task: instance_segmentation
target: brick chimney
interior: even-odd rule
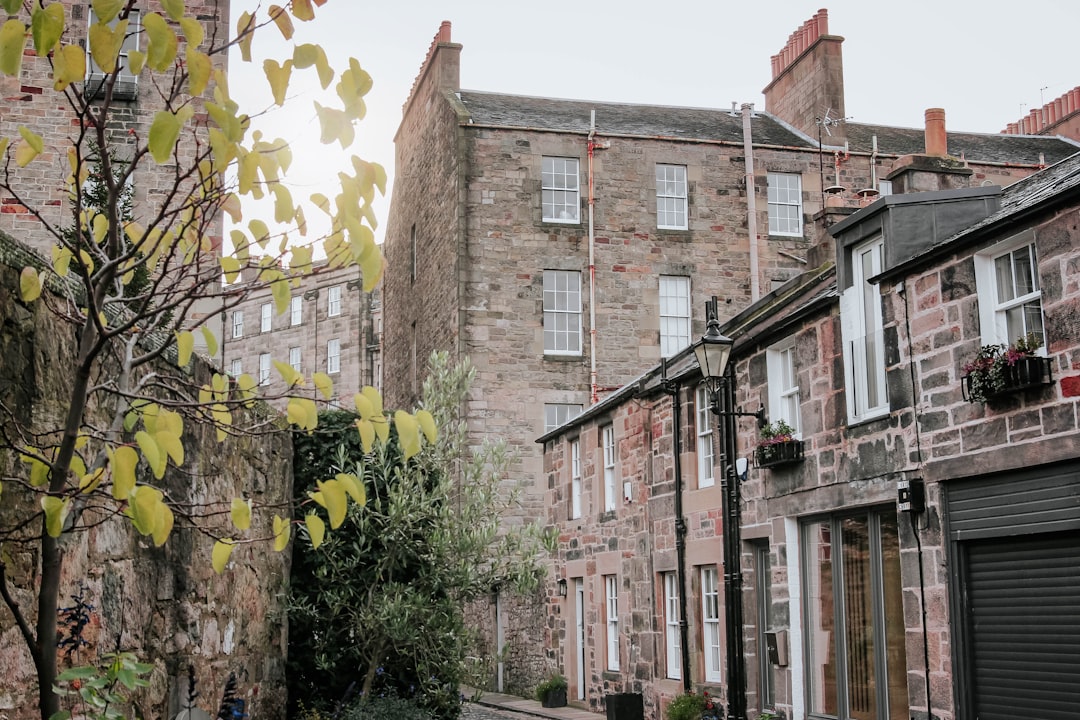
[[[1060,135],[1080,142],[1080,85],[1046,104],[1041,108],[1031,110],[1028,115],[1013,123],[1009,123],[1002,133],[1007,134],[1046,135]]]
[[[764,90],[766,110],[816,139],[818,132],[817,118],[825,118],[826,111],[832,120],[842,120],[845,116],[844,87],[841,46],[844,38],[828,34],[828,9],[821,9],[792,34],[784,47],[772,59],[772,81]],[[842,123],[830,127],[830,135],[823,135],[823,143],[842,146],[846,135],[844,127]]]
[[[439,29],[433,39],[406,101],[403,106],[403,117],[408,115],[410,108],[415,100],[445,91],[456,91],[460,89],[460,56],[462,45],[451,41],[451,21],[442,21]]]
[[[925,153],[902,156],[896,160],[886,178],[893,183],[894,194],[956,189],[969,187],[973,172],[965,162],[948,155],[948,141],[945,120],[945,110],[941,108],[929,108],[924,113],[925,125],[924,129]]]

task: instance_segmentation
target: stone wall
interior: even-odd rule
[[[171,718],[178,710],[180,697],[187,691],[187,666],[194,666],[202,708],[215,712],[228,673],[237,672],[239,693],[254,718],[281,718],[285,707],[284,676],[287,629],[279,594],[286,586],[290,557],[263,544],[239,546],[223,575],[214,574],[209,560],[213,539],[185,525],[179,517],[170,540],[160,549],[134,531],[128,519],[98,515],[90,530],[63,537],[61,545],[64,555],[61,607],[68,606],[80,585],[86,589],[86,600],[94,606],[85,635],[91,644],[73,664],[92,663],[94,654],[129,649],[154,666],[150,687],[138,695],[138,706],[144,717]],[[21,423],[41,432],[58,426],[69,385],[64,359],[74,355],[74,331],[56,323],[40,301],[27,308],[17,299],[22,254],[2,236],[4,253],[0,276],[0,400]],[[221,514],[209,521],[211,529],[227,534],[227,508],[232,496],[252,497],[256,507],[286,503],[292,495],[291,444],[285,434],[233,438],[218,444],[213,432],[190,423],[184,439],[186,462],[182,469],[169,468],[161,485],[176,504],[207,503]],[[36,681],[30,656],[6,606],[0,605],[0,714],[6,720],[36,718]],[[40,560],[33,544],[6,543],[3,552],[13,596],[33,623]],[[27,499],[16,482],[6,480],[0,502],[0,524],[10,529],[15,517],[24,517]],[[0,449],[0,462],[6,476],[25,477],[26,467],[7,449]],[[269,516],[257,511],[253,528],[269,522]],[[201,367],[195,379],[205,381],[206,367]],[[100,409],[94,409],[90,420],[101,419]],[[173,368],[159,366],[159,372],[178,372]]]

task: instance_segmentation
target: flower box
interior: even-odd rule
[[[1052,382],[1052,366],[1049,358],[1037,356],[1035,352],[1042,344],[1041,336],[1030,335],[1011,345],[989,345],[981,348],[975,359],[963,366],[962,389],[964,398],[970,402],[985,402],[989,400],[1047,384]]]
[[[760,444],[756,449],[755,456],[756,466],[760,468],[776,467],[801,462],[804,458],[804,442],[800,440],[790,439],[779,442]]]

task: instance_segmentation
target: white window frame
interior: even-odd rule
[[[1032,233],[1029,231],[1008,239],[976,254],[973,259],[974,263],[979,310],[982,345],[1011,344],[1032,331],[1044,341],[1037,354],[1046,355],[1045,319],[1043,313],[1037,251]],[[1020,258],[1022,250],[1026,250],[1030,265],[1032,291],[1003,300],[997,266],[998,259],[1009,257],[1010,282],[1015,292],[1017,268],[1015,258]],[[1009,312],[1020,309],[1033,303],[1038,303],[1039,309],[1036,328],[1029,317],[1021,312],[1019,332],[1009,331]]]
[[[289,348],[289,363],[292,368],[298,372],[302,372],[302,348],[298,346],[294,346]]]
[[[141,11],[133,9],[129,14],[127,32],[122,44],[117,60],[119,69],[114,87],[114,95],[118,97],[134,97],[137,91],[138,77],[129,71],[128,57],[130,52],[139,50],[141,34]],[[93,60],[89,51],[89,32],[90,26],[98,22],[96,13],[91,6],[87,16],[87,49],[86,56],[87,64],[85,80],[90,83],[95,97],[98,92],[99,83],[103,83],[106,76],[104,72]],[[108,23],[109,27],[114,29],[119,20],[118,16]],[[118,85],[122,83],[130,83],[130,89],[126,92]]]
[[[672,679],[681,679],[681,649],[679,603],[679,591],[676,572],[665,572],[663,575],[665,639],[666,677]]]
[[[686,276],[660,275],[658,284],[661,357],[671,357],[690,344],[691,309],[690,304],[690,278]]]
[[[702,638],[704,658],[705,682],[719,682],[723,680],[721,664],[722,663],[720,613],[720,599],[718,583],[718,571],[715,565],[700,567],[702,609]]]
[[[803,217],[801,175],[794,173],[769,172],[767,178],[768,212],[769,234],[776,236],[803,237]],[[794,214],[790,211],[794,207]]]
[[[772,422],[783,420],[794,429],[796,438],[801,439],[800,392],[797,373],[798,369],[795,338],[791,337],[767,349],[766,355],[769,408],[768,418]]]
[[[709,389],[705,383],[697,387],[695,394],[695,407],[696,421],[695,425],[696,439],[696,451],[698,468],[697,483],[699,488],[711,487],[715,485],[715,452],[712,411]]]
[[[230,373],[229,371],[230,376],[234,378],[238,378],[242,373],[242,361],[240,358],[236,358],[231,361]]]
[[[328,292],[327,317],[333,317],[340,316],[342,309],[342,289],[340,285],[329,287]]]
[[[327,341],[327,349],[326,370],[327,374],[336,374],[340,372],[340,339],[334,338]]]
[[[841,295],[841,324],[845,362],[846,399],[849,422],[854,423],[874,419],[888,414],[889,407],[884,358],[882,301],[878,286],[870,283],[868,279],[882,272],[884,249],[883,239],[879,236],[851,248],[848,270],[853,282]],[[862,265],[867,259],[871,265],[868,273]],[[875,386],[871,392],[871,380]]]
[[[603,579],[605,588],[605,615],[606,637],[606,668],[611,671],[618,671],[620,667],[620,651],[618,609],[618,580],[617,575],[604,575]]]
[[[542,196],[542,222],[567,224],[580,224],[580,161],[576,158],[544,156],[542,160],[541,182]]]
[[[271,355],[268,353],[261,353],[259,356],[259,385],[265,385],[270,382],[271,360]]]
[[[573,520],[581,518],[582,512],[582,488],[581,465],[581,445],[580,438],[576,438],[571,441],[569,445],[571,473],[570,506],[569,519]]]
[[[559,427],[580,415],[583,409],[582,404],[562,403],[545,403],[544,408],[545,413],[544,420],[545,424],[544,431],[546,433]]]
[[[688,195],[687,168],[683,165],[657,164],[656,170],[657,229],[684,230],[688,229]]]
[[[580,271],[545,270],[543,282],[543,303],[544,355],[561,355],[580,356],[582,352],[582,319],[581,276]]]
[[[888,196],[893,194],[893,182],[889,180],[878,180],[878,186],[879,196],[881,197]]]
[[[291,326],[297,326],[302,324],[302,308],[303,299],[299,296],[291,297],[290,318]]]
[[[243,310],[234,310],[232,316],[232,339],[238,339],[243,337],[244,329],[244,314]]]
[[[272,327],[273,309],[270,303],[261,304],[260,311],[260,333],[272,332]]]
[[[605,512],[614,511],[617,506],[616,449],[614,435],[614,424],[609,424],[602,427],[601,432],[601,449],[602,453],[604,482],[603,491],[604,495],[603,499]]]

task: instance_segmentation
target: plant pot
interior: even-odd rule
[[[567,705],[567,692],[565,688],[561,688],[550,691],[543,695],[542,704],[543,708],[552,708],[563,707]]]
[[[800,440],[789,440],[784,442],[759,445],[756,450],[755,455],[756,466],[760,468],[776,467],[801,462],[804,458],[804,443]]]
[[[973,382],[976,377],[974,373],[964,376],[962,389],[965,399],[971,402],[986,401],[1024,391],[1031,388],[1043,386],[1052,382],[1052,367],[1050,358],[1034,356],[1018,359],[1014,365],[1003,367],[1001,387],[986,389],[981,394],[973,388]]]

